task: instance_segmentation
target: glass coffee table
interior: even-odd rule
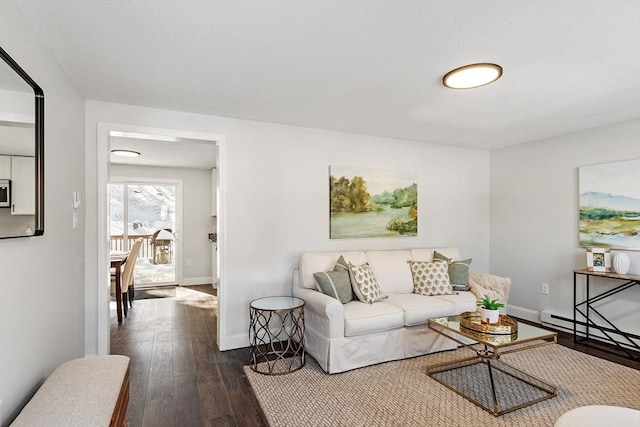
[[[474,352],[474,356],[427,367],[427,375],[492,414],[498,416],[556,396],[557,388],[514,367],[500,360],[501,355],[557,343],[557,333],[526,324],[516,322],[505,316],[501,316],[501,321],[507,320],[517,325],[517,332],[486,333],[473,329],[468,329],[468,320],[462,326],[460,316],[428,320],[428,327]],[[474,313],[463,313],[465,320],[473,318]]]

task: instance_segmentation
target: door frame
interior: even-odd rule
[[[220,351],[232,348],[227,341],[226,310],[228,305],[226,287],[226,184],[227,177],[226,168],[226,159],[227,143],[225,135],[219,134],[196,132],[174,129],[168,129],[128,124],[98,121],[96,132],[96,169],[97,235],[92,243],[97,246],[96,255],[96,276],[94,282],[97,289],[97,355],[110,355],[110,290],[108,222],[108,201],[107,186],[110,174],[110,131],[116,131],[171,136],[179,138],[197,139],[204,141],[209,141],[217,146],[218,152],[217,166],[218,170],[218,187],[219,191],[217,225],[218,240],[217,263],[219,276],[217,305],[217,344]],[[93,240],[87,235],[87,241]]]
[[[183,200],[183,179],[148,178],[144,177],[118,176],[114,177],[110,176],[109,184],[113,183],[117,183],[125,185],[152,185],[156,184],[175,185],[176,189],[176,194],[175,205],[176,211],[175,215],[174,240],[175,251],[174,258],[174,282],[162,282],[159,286],[178,285],[182,282],[184,272],[182,260],[183,248],[183,211],[184,207]],[[136,288],[142,289],[146,286],[136,286]],[[110,218],[108,218],[108,225],[110,222]]]

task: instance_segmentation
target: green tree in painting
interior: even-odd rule
[[[371,211],[377,209],[376,205],[372,203],[372,199],[367,189],[366,181],[361,177],[356,176],[351,181],[344,176],[337,179],[331,174],[330,179],[331,203],[331,213],[349,212],[356,213]]]
[[[417,184],[416,183],[404,188],[394,190],[392,194],[393,196],[393,201],[390,205],[394,208],[411,207],[408,213],[409,221],[403,221],[399,219],[393,219],[387,226],[388,230],[396,231],[401,234],[412,233],[417,233],[417,219],[418,215],[417,200]]]
[[[395,208],[400,208],[404,207],[413,206],[417,204],[417,184],[415,183],[410,186],[405,188],[400,189],[400,188],[393,191],[393,198],[394,200],[391,206]]]

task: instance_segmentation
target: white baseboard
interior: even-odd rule
[[[223,343],[222,341],[220,350],[222,351],[235,349],[240,348],[249,347],[249,336],[247,332],[246,334],[242,334],[233,336],[227,336]]]
[[[539,311],[533,310],[526,308],[521,307],[508,304],[507,309],[507,314],[516,317],[536,323],[541,323],[541,315]]]
[[[192,285],[211,284],[212,282],[212,278],[211,276],[208,276],[204,277],[184,278],[180,281],[180,285],[187,286]]]

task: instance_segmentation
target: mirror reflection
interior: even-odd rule
[[[43,142],[42,119],[43,100],[42,91],[16,63],[0,47],[0,55],[4,61],[0,61],[0,238],[31,236],[43,234],[42,189],[43,176],[42,146]]]

